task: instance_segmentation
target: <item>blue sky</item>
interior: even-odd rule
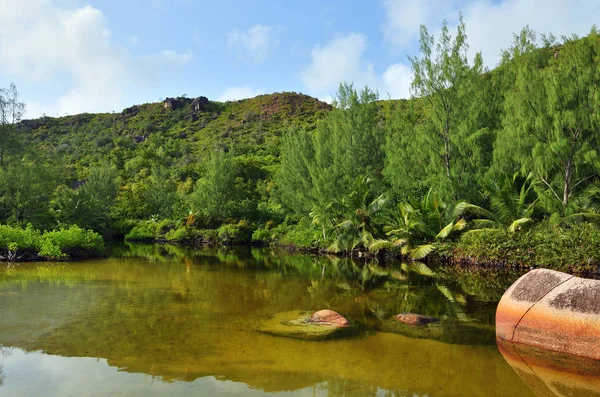
[[[20,0],[0,0],[0,88],[15,81],[28,110],[26,117],[53,116],[86,112],[119,111],[136,103],[155,102],[165,97],[186,94],[191,97],[204,95],[214,100],[230,100],[279,91],[297,91],[328,100],[342,81],[377,89],[382,97],[400,98],[409,96],[411,73],[408,56],[418,56],[418,34],[420,25],[425,24],[434,35],[445,18],[453,30],[459,11],[463,12],[472,55],[481,50],[486,65],[491,68],[497,63],[501,49],[511,46],[512,34],[526,25],[541,33],[585,35],[600,18],[600,0],[430,0],[305,0],[224,0],[218,1],[170,0]]]

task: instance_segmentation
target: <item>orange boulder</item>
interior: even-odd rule
[[[585,279],[546,269],[536,269],[518,279],[504,294],[498,306],[496,316],[496,334],[499,339],[544,349],[598,359],[600,358],[600,281]]]
[[[338,327],[342,327],[350,325],[350,321],[340,314],[336,312],[331,310],[325,309],[326,310],[321,310],[314,313],[312,315],[308,321],[313,324],[334,325]]]

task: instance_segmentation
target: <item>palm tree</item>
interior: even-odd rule
[[[385,248],[400,248],[400,252],[411,259],[423,259],[437,248],[436,241],[441,241],[462,230],[466,227],[468,223],[460,217],[469,204],[464,202],[448,204],[443,201],[436,192],[430,189],[417,207],[407,202],[399,202],[394,210],[388,211],[384,220],[385,225],[384,229],[389,240],[376,241],[369,247],[373,250]]]
[[[360,177],[355,183],[354,189],[340,201],[333,202],[330,207],[340,214],[333,226],[336,234],[332,244],[330,245],[329,250],[335,252],[350,251],[359,247],[369,248],[373,243],[378,235],[382,234],[379,228],[377,220],[378,214],[385,204],[387,200],[384,194],[375,196],[370,187],[372,180],[368,177]]]
[[[484,189],[489,202],[490,210],[485,209],[474,205],[469,205],[465,207],[465,211],[473,213],[482,217],[471,221],[474,227],[470,232],[485,229],[506,229],[511,233],[521,230],[534,223],[534,214],[537,208],[538,199],[534,190],[536,183],[533,174],[529,174],[523,181],[516,172],[512,177],[503,177],[501,184],[491,180],[484,183]]]

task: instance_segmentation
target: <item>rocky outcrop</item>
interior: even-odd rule
[[[192,111],[203,111],[206,105],[208,105],[209,101],[207,97],[201,96],[192,101],[191,105]]]
[[[504,294],[498,306],[496,316],[496,334],[499,339],[516,343],[600,360],[600,287],[600,281],[585,279],[546,269],[536,269],[518,279]]]
[[[295,310],[297,311],[278,313],[264,323],[257,331],[275,336],[279,336],[316,341],[337,338],[353,334],[357,328],[347,319],[338,313],[331,310],[322,310],[314,313]]]
[[[396,314],[395,319],[400,322],[409,325],[416,325],[414,326],[425,325],[431,323],[437,322],[440,320],[434,317],[421,315],[413,313],[401,313],[397,315]]]

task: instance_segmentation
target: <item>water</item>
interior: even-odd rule
[[[117,250],[111,259],[61,264],[21,264],[0,270],[0,396],[152,396],[157,395],[408,396],[535,396],[531,390],[500,354],[495,344],[493,322],[496,303],[513,276],[504,279],[457,275],[432,277],[427,268],[403,265],[386,268],[337,259],[317,258],[263,249],[216,250],[187,250],[165,246],[133,246]],[[352,337],[316,342],[272,336],[255,331],[274,314],[294,310],[316,310],[330,308],[348,316],[358,327],[358,333]],[[407,311],[439,317],[443,322],[426,328],[402,327],[390,320],[394,314]]]

